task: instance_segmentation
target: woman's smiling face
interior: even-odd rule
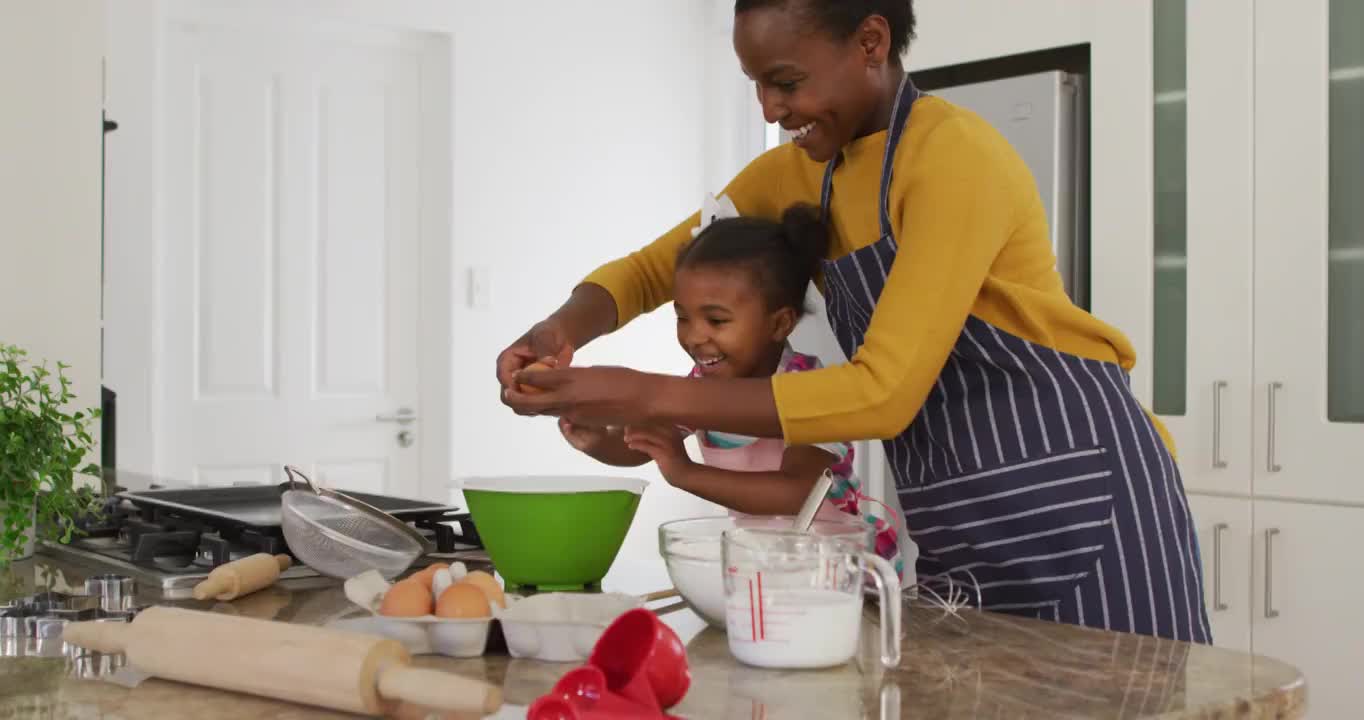
[[[829,162],[845,144],[876,129],[878,107],[884,93],[876,79],[886,63],[890,39],[889,28],[880,16],[870,16],[852,36],[839,41],[819,28],[813,15],[803,8],[801,0],[792,0],[784,4],[747,10],[736,15],[733,36],[734,47],[744,72],[754,80],[766,122],[779,124],[792,134],[793,142],[817,162]]]

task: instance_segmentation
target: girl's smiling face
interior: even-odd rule
[[[704,377],[739,378],[771,376],[776,370],[786,341],[798,319],[794,307],[771,309],[756,281],[754,270],[743,265],[702,265],[681,267],[675,275],[674,304],[677,316],[677,337],[682,348],[693,358]]]

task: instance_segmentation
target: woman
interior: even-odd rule
[[[984,608],[1097,627],[1210,643],[1196,538],[1169,438],[1132,395],[1127,374],[1136,358],[1124,335],[1070,303],[1055,267],[1044,210],[1029,170],[999,133],[971,112],[916,91],[899,62],[915,27],[909,0],[737,0],[733,43],[745,72],[754,80],[765,117],[789,130],[794,141],[754,159],[724,191],[742,214],[774,218],[794,202],[821,203],[835,237],[822,271],[829,321],[850,362],[845,365],[763,379],[689,379],[647,374],[620,368],[568,368],[574,349],[669,301],[674,257],[700,219],[694,215],[644,249],[601,267],[576,288],[567,303],[502,353],[497,362],[504,402],[522,414],[554,414],[579,424],[626,425],[664,423],[808,443],[883,438],[908,528],[920,551],[920,573],[971,573],[979,583]],[[558,370],[520,372],[537,358],[554,358]],[[519,382],[541,391],[522,393]]]

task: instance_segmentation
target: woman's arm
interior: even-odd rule
[[[531,363],[548,358],[554,358],[560,367],[566,367],[570,365],[576,349],[614,329],[618,312],[613,298],[603,287],[588,283],[578,285],[563,305],[546,319],[536,324],[499,355],[497,361],[497,379],[504,389],[512,386],[517,372]]]
[[[847,364],[799,373],[781,373],[770,379],[688,379],[646,374],[615,368],[581,368],[525,374],[532,384],[550,391],[533,397],[540,411],[611,424],[657,423],[676,424],[763,437],[783,437],[791,444],[895,437],[909,425],[941,371],[992,266],[1013,225],[1019,184],[1027,179],[1007,175],[1004,150],[958,120],[949,120],[934,130],[915,150],[919,158],[907,179],[898,254],[872,316],[864,344]]]
[[[516,372],[537,360],[553,356],[561,367],[569,366],[575,351],[595,339],[625,325],[639,315],[652,311],[671,299],[676,256],[700,221],[699,212],[693,214],[648,245],[626,256],[605,264],[590,274],[573,292],[567,302],[551,315],[538,323],[501,353],[497,360],[497,377],[502,389],[514,388]],[[767,152],[752,161],[723,191],[742,214],[776,218],[785,207],[797,202],[809,202],[808,192],[787,196],[783,176],[802,170],[795,147],[784,146]],[[503,401],[519,412],[529,414],[535,412],[519,404],[512,393],[504,393]]]

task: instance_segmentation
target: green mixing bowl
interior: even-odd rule
[[[577,589],[599,583],[614,561],[636,513],[646,481],[628,478],[569,476],[496,477],[464,480],[462,489],[476,529],[495,568],[509,587],[533,586],[541,590]]]

